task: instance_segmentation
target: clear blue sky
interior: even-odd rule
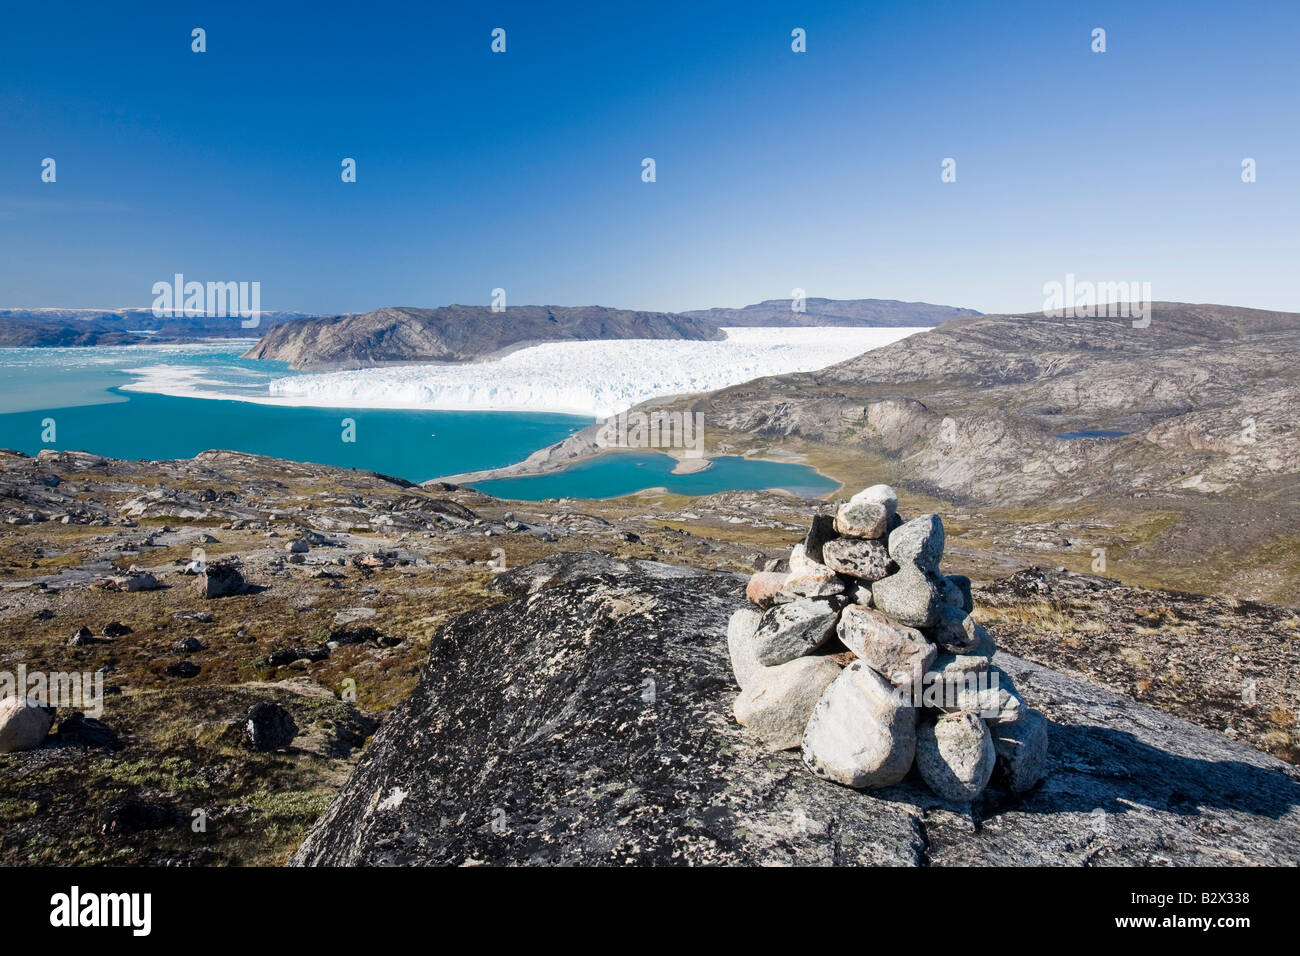
[[[1041,308],[1043,283],[1074,273],[1081,279],[1151,281],[1154,298],[1300,310],[1300,3],[1119,2],[655,3],[640,4],[328,3],[6,3],[0,23],[0,307],[150,305],[152,284],[180,272],[200,281],[261,281],[263,308],[341,313],[391,305],[486,304],[499,285],[512,303],[593,304],[672,310],[749,303],[804,288],[810,296],[919,299],[993,312]],[[207,29],[207,53],[190,52],[192,27]],[[342,158],[358,160],[358,182],[340,182]],[[489,51],[492,28],[507,29],[507,53]],[[1107,29],[1107,53],[1090,52],[1092,28]],[[792,28],[807,29],[807,53],[790,51]],[[957,159],[957,183],[939,181],[944,157]],[[41,160],[56,158],[57,183],[40,182]],[[1242,158],[1257,160],[1258,182],[1241,183]],[[641,159],[656,158],[657,183],[641,182]]]

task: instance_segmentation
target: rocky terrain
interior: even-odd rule
[[[1049,777],[1027,794],[993,793],[968,808],[941,799],[913,777],[878,792],[835,786],[808,773],[794,752],[772,753],[730,716],[735,689],[723,637],[729,616],[743,604],[743,577],[653,563],[614,566],[601,555],[574,555],[536,571],[507,572],[495,585],[512,603],[466,614],[439,631],[417,689],[376,734],[347,785],[292,857],[296,865],[529,864],[1244,865],[1293,864],[1300,859],[1300,775],[1290,765],[1086,683],[1000,652],[994,659],[1040,706],[1050,722]]]
[[[720,340],[724,334],[696,318],[671,314],[596,307],[512,306],[498,313],[487,307],[453,305],[435,309],[385,308],[363,314],[304,319],[271,330],[244,357],[286,361],[294,369],[351,369],[387,364],[467,361],[484,358],[507,349],[551,341],[621,339],[661,339]]]
[[[179,462],[124,462],[81,453],[0,454],[0,671],[101,673],[103,713],[60,706],[40,747],[0,755],[0,862],[248,864],[319,861],[346,859],[503,862],[522,859],[748,860],[1294,862],[1294,771],[1262,751],[1296,761],[1300,617],[1293,608],[1147,589],[1039,564],[1038,529],[991,528],[969,514],[946,516],[945,573],[972,577],[975,616],[1002,648],[993,661],[1052,723],[1048,782],[1014,799],[989,791],[968,810],[955,810],[911,778],[872,797],[811,778],[795,754],[772,754],[735,720],[726,628],[753,571],[775,567],[808,532],[809,502],[779,493],[735,492],[693,499],[650,493],[607,501],[501,502],[463,487],[412,484],[373,474],[217,451]],[[937,499],[903,493],[908,513],[936,510]],[[419,754],[437,773],[408,775]]]
[[[302,312],[260,312],[258,326],[254,329],[243,328],[239,318],[194,316],[174,317],[156,317],[151,309],[131,308],[118,310],[44,309],[0,309],[0,347],[80,347],[191,342],[211,338],[249,338],[282,323],[304,317]]]
[[[794,311],[791,299],[767,300],[740,308],[718,308],[690,311],[681,314],[698,318],[717,327],[791,326],[874,327],[932,327],[956,318],[981,315],[974,310],[926,303],[876,299],[836,300],[821,298],[805,298],[802,311]]]
[[[1045,562],[1115,576],[1131,583],[1287,603],[1300,591],[1300,434],[1293,409],[1300,406],[1300,314],[1156,302],[1149,327],[1134,328],[1130,319],[1031,315],[964,317],[821,371],[760,379],[713,393],[638,407],[702,413],[707,454],[742,454],[807,463],[852,487],[884,480],[906,493],[930,495],[943,513],[969,516],[972,534],[982,525],[989,551],[1001,551],[1015,534]],[[457,480],[554,471],[600,453],[595,425],[513,467]]]

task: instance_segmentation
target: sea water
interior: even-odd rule
[[[46,448],[83,450],[114,458],[155,460],[189,458],[207,449],[225,449],[372,471],[416,481],[512,464],[592,423],[591,417],[544,412],[460,411],[377,408],[320,407],[271,403],[269,385],[295,375],[282,363],[238,358],[251,343],[223,341],[196,344],[44,349],[0,349],[0,445],[33,455]],[[738,489],[781,488],[812,496],[834,490],[835,483],[804,466],[722,457],[704,472],[672,475],[673,459],[657,453],[606,455],[559,473],[481,483],[482,491],[528,501],[552,497],[611,497],[654,487],[691,495]],[[168,382],[184,382],[184,395],[135,391],[143,379],[166,391]]]

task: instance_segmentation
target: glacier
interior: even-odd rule
[[[273,403],[330,407],[555,412],[605,419],[651,398],[716,390],[761,377],[823,368],[928,329],[900,328],[791,327],[787,328],[726,328],[726,340],[711,342],[672,340],[612,340],[545,343],[520,349],[500,357],[475,363],[406,365],[287,376],[269,382],[267,400]]]

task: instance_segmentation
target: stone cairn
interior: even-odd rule
[[[1014,791],[1028,790],[1043,778],[1048,744],[1047,720],[1026,706],[1006,673],[991,663],[995,648],[989,633],[974,621],[970,579],[939,571],[946,536],[939,516],[930,513],[905,522],[897,513],[898,496],[890,486],[876,485],[857,494],[832,515],[816,515],[804,541],[792,548],[788,571],[765,570],[752,575],[746,594],[757,609],[739,609],[729,621],[728,642],[733,671],[742,691],[734,704],[734,716],[772,751],[801,748],[804,763],[816,776],[854,788],[877,789],[900,783],[914,765],[927,786],[942,799],[969,803],[991,782]]]

